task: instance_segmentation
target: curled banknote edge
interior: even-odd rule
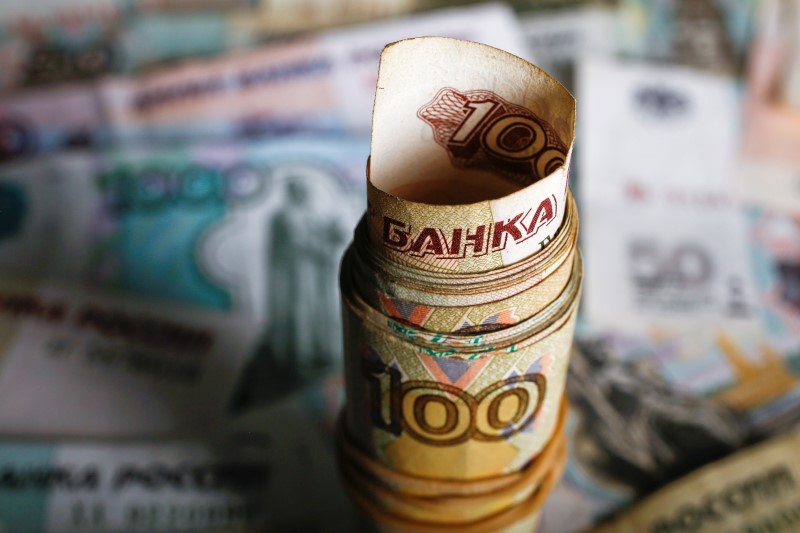
[[[597,533],[615,532],[666,531],[685,528],[688,523],[696,532],[795,530],[800,523],[797,512],[798,491],[800,438],[791,434],[753,446],[715,463],[709,465],[662,489],[608,523],[596,529]]]
[[[418,527],[426,531],[515,531],[537,522],[541,505],[564,468],[563,427],[566,415],[564,384],[582,280],[582,260],[576,248],[578,217],[567,183],[574,128],[574,99],[556,80],[516,56],[478,43],[437,37],[404,40],[387,46],[382,53],[374,111],[371,153],[367,171],[367,212],[342,263],[340,282],[343,304],[347,400],[339,433],[340,469],[351,496],[378,525],[395,531]]]

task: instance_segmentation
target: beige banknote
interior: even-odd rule
[[[676,531],[692,531],[700,533],[724,532],[797,531],[800,526],[800,494],[797,489],[800,476],[800,438],[794,435],[764,443],[745,450],[706,467],[666,487],[598,529],[596,533],[631,533],[645,531],[661,532]]]
[[[342,473],[354,498],[374,520],[392,530],[405,530],[413,523],[424,531],[498,531],[536,520],[541,502],[561,473],[563,458],[564,384],[582,278],[582,262],[576,247],[578,218],[567,184],[574,117],[574,100],[558,82],[519,58],[488,46],[446,38],[421,38],[398,42],[384,49],[379,73],[368,175],[368,210],[343,261],[340,278],[343,304],[347,401],[339,434]]]
[[[553,238],[564,217],[574,130],[575,101],[561,84],[524,60],[496,49],[453,40],[414,39],[387,48],[383,54],[374,109],[371,155],[368,167],[369,239],[394,261],[431,272],[476,273],[511,265],[539,252]],[[503,65],[504,76],[498,75],[497,65]]]

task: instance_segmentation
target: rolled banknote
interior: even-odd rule
[[[478,331],[490,331],[513,325],[538,313],[560,294],[572,273],[578,224],[576,206],[570,196],[563,228],[545,250],[509,267],[493,270],[483,275],[426,274],[411,267],[396,264],[371,251],[363,222],[359,227],[360,237],[356,239],[353,255],[354,268],[359,272],[354,278],[359,291],[371,305],[388,316],[425,329],[442,333]]]
[[[599,533],[611,532],[622,533],[647,531],[660,532],[683,531],[707,532],[728,531],[794,531],[800,524],[797,512],[798,493],[800,437],[790,435],[759,444],[703,468],[655,493],[595,531]]]
[[[582,262],[575,248],[578,217],[567,191],[567,168],[571,151],[574,100],[555,80],[515,56],[479,44],[444,38],[410,39],[388,46],[382,54],[374,116],[371,156],[368,165],[368,210],[342,263],[341,276],[345,338],[346,405],[339,436],[344,477],[355,498],[379,524],[402,530],[409,520],[424,528],[500,529],[531,518],[559,475],[560,423],[564,418],[563,386],[582,277]],[[521,309],[520,318],[461,328],[456,318],[469,319],[475,309],[490,315],[502,308]],[[423,315],[438,311],[449,320],[427,322]],[[538,306],[513,300],[522,293]],[[382,290],[401,297],[387,302]],[[552,287],[545,283],[552,275],[558,280]]]
[[[564,219],[575,117],[574,98],[556,81],[520,58],[486,47],[474,65],[442,62],[442,56],[456,58],[469,49],[454,40],[437,42],[435,51],[430,49],[433,41],[418,38],[401,47],[390,47],[384,52],[375,102],[373,134],[368,172],[368,220],[370,241],[394,261],[425,271],[448,273],[475,273],[510,265],[539,252],[554,237]],[[413,61],[419,73],[436,71],[436,75],[397,74],[384,65],[400,65]],[[506,64],[507,76],[499,78],[486,64]],[[413,154],[415,165],[409,169],[409,158]]]

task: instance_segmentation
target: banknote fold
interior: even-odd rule
[[[367,210],[344,257],[340,273],[344,327],[346,401],[337,436],[341,473],[349,493],[369,518],[387,531],[510,531],[535,525],[540,505],[562,473],[564,462],[565,381],[582,280],[582,261],[577,247],[578,213],[567,184],[574,132],[575,108],[573,96],[543,71],[504,51],[471,42],[432,37],[406,40],[387,46],[382,55],[375,102],[370,159],[367,168]]]

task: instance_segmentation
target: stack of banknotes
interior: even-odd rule
[[[567,184],[574,137],[575,99],[555,80],[522,59],[490,47],[466,41],[433,37],[401,41],[386,48],[382,54],[375,103],[367,188],[368,209],[342,262],[341,285],[344,314],[346,402],[338,433],[343,479],[353,498],[372,520],[393,531],[522,531],[535,528],[541,505],[563,472],[566,455],[563,429],[566,419],[565,381],[582,281],[582,262],[577,247],[578,213]]]
[[[703,532],[738,526],[757,530],[792,529],[793,508],[777,484],[794,480],[791,449],[780,457],[791,476],[760,476],[735,462],[736,475],[704,476],[701,486],[682,476],[717,460],[760,439],[785,432],[800,419],[800,26],[796,0],[529,0],[445,8],[445,0],[49,0],[0,4],[0,532],[354,531],[368,520],[396,530],[412,520],[430,530],[487,526],[487,515],[505,515],[509,527],[553,533],[587,530],[615,512],[630,530],[685,531],[703,521]],[[377,107],[372,148],[369,135],[381,49],[390,42],[429,34],[485,43],[531,62],[562,82],[577,99],[574,155],[570,100],[543,76],[504,55],[472,73],[467,49],[443,66],[432,57],[387,63],[377,98],[409,104]],[[533,132],[545,131],[546,142],[514,160],[499,142],[469,144],[497,121],[523,146]],[[526,192],[556,180],[529,182],[521,169],[547,174],[565,160],[570,180],[531,201]],[[576,204],[580,207],[585,274],[571,351],[572,297],[580,286]],[[758,473],[775,470],[767,452],[744,456]],[[547,87],[545,100],[514,91],[509,76],[525,87]],[[636,502],[680,479],[656,504],[636,508]],[[681,486],[709,500],[687,508]],[[719,494],[753,505],[719,506]],[[457,188],[446,181],[455,171],[466,178]],[[558,481],[562,446],[568,450],[563,475]],[[507,157],[486,157],[486,145]]]

